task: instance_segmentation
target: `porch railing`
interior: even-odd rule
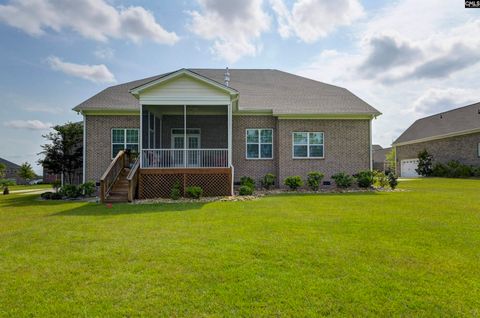
[[[214,149],[142,149],[142,161],[143,168],[221,168],[228,167],[228,149],[221,149],[218,148]]]
[[[100,180],[100,199],[102,203],[108,196],[112,187],[118,178],[123,169],[126,167],[127,161],[127,156],[125,151],[121,150],[110,164],[105,172],[102,176]]]

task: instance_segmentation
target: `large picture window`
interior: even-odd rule
[[[246,159],[273,159],[273,129],[246,129]]]
[[[138,153],[139,149],[139,129],[127,129],[114,128],[112,131],[112,158],[116,157],[116,156],[120,150],[128,149]]]
[[[324,158],[324,132],[293,132],[293,158]]]

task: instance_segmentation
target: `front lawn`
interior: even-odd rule
[[[92,203],[37,201],[38,194],[14,194],[0,197],[0,315],[15,317],[30,316],[97,317],[150,316],[313,316],[326,315],[361,316],[480,316],[480,180],[428,179],[401,182],[402,192],[270,196],[256,201],[150,205],[114,205],[112,209]]]

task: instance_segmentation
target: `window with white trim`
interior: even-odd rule
[[[273,159],[273,129],[246,129],[246,159]]]
[[[119,151],[126,149],[128,149],[138,153],[139,149],[139,129],[129,129],[114,128],[112,131],[112,158],[115,158]]]
[[[480,143],[478,143],[477,148],[477,154],[480,159]]]
[[[292,136],[293,142],[293,158],[324,158],[324,132],[293,132]]]

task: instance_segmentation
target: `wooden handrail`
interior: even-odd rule
[[[108,195],[110,190],[125,166],[126,166],[126,152],[122,149],[113,160],[108,167],[105,172],[102,176],[100,180],[100,199],[102,203],[103,203]]]
[[[136,190],[138,182],[138,178],[140,162],[140,157],[138,157],[134,163],[127,177],[128,185],[128,201],[131,202],[135,199],[136,195]]]

